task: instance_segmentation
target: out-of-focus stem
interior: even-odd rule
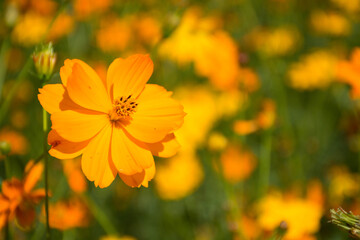
[[[82,196],[86,203],[88,204],[89,208],[93,215],[101,226],[108,235],[119,235],[119,233],[118,232],[104,212],[96,203],[92,198],[87,195],[84,195]]]
[[[43,111],[43,126],[44,140],[43,144],[44,156],[44,172],[45,192],[45,206],[46,226],[46,239],[50,239],[51,235],[50,233],[49,218],[49,198],[48,191],[49,193],[48,178],[48,157],[47,148],[48,148],[47,144],[48,124],[48,118],[47,113],[44,108]]]

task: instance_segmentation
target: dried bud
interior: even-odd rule
[[[49,80],[49,79],[53,72],[56,61],[56,54],[54,53],[52,44],[50,41],[50,43],[42,45],[37,49],[35,51],[32,56],[39,78],[43,80]]]
[[[330,210],[331,216],[331,222],[335,224],[339,227],[347,231],[350,235],[352,237],[356,239],[360,239],[360,217],[356,215],[355,215],[351,212],[347,212],[341,208],[338,208],[336,211],[333,209]]]

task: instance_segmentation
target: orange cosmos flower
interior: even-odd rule
[[[108,70],[106,79],[101,80],[94,70],[85,63],[79,60],[66,60],[60,71],[62,84],[49,84],[40,89],[39,100],[42,106],[51,114],[52,130],[49,134],[48,141],[52,146],[49,152],[52,156],[62,159],[70,159],[82,154],[81,164],[83,172],[90,181],[94,181],[95,185],[102,188],[110,185],[118,173],[126,184],[133,187],[146,186],[155,174],[155,165],[152,155],[169,157],[177,152],[176,144],[171,144],[175,139],[173,132],[183,124],[184,113],[181,105],[170,97],[172,93],[166,91],[163,87],[153,84],[146,84],[153,71],[153,63],[148,55],[134,55],[125,59],[119,58],[112,62]]]
[[[2,192],[0,195],[0,228],[8,221],[16,218],[17,222],[21,227],[25,228],[29,228],[35,220],[36,215],[35,208],[35,204],[39,203],[45,196],[45,192],[44,189],[40,189],[34,190],[33,189],[40,178],[43,170],[43,164],[41,163],[36,164],[32,161],[30,161],[25,168],[25,176],[22,181],[18,179],[14,178],[2,182]]]

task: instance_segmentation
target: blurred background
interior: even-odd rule
[[[117,57],[124,58],[136,53],[149,53],[156,67],[149,82],[165,86],[184,107],[186,114],[184,126],[174,133],[182,146],[177,156],[166,159],[156,158],[156,175],[147,188],[130,188],[118,178],[106,189],[97,188],[84,177],[80,167],[80,159],[61,160],[50,158],[50,225],[52,229],[52,239],[151,240],[194,239],[198,240],[223,239],[275,239],[284,233],[284,240],[343,239],[348,235],[329,223],[329,209],[340,207],[359,213],[360,121],[360,47],[360,0],[209,0],[205,1],[111,0],[2,0],[0,12],[0,146],[10,146],[11,150],[0,157],[0,182],[12,178],[23,179],[29,161],[41,157],[44,137],[42,131],[42,109],[37,99],[38,89],[42,84],[37,77],[31,55],[40,43],[52,42],[58,59],[50,83],[60,83],[59,70],[65,59],[81,59],[94,68],[101,78],[105,78],[108,65]],[[34,219],[25,229],[16,219],[3,228],[0,239],[43,239],[45,233],[43,201],[36,204]],[[38,177],[37,190],[44,187],[43,177]],[[0,200],[0,223],[4,219]]]

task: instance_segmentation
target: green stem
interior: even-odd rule
[[[266,192],[268,190],[270,177],[271,159],[271,155],[272,139],[271,128],[270,130],[266,130],[264,133],[264,137],[261,152],[261,157],[259,165],[259,197],[263,196]]]
[[[50,239],[51,238],[49,222],[49,197],[48,193],[49,189],[48,182],[48,155],[47,151],[48,147],[47,141],[48,127],[48,118],[47,113],[44,108],[43,111],[43,127],[44,139],[43,143],[44,157],[44,171],[45,191],[45,205],[46,225],[46,239]]]
[[[91,200],[93,199],[87,195],[83,195],[83,199],[87,202],[90,210],[95,218],[102,227],[106,233],[106,234],[111,235],[119,235],[118,231],[116,229],[113,225],[112,223],[101,208],[97,205],[95,201]]]

